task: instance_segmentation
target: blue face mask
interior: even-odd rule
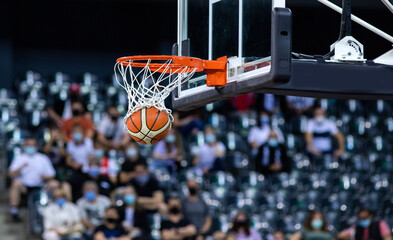
[[[167,135],[165,138],[165,141],[169,143],[174,143],[176,139],[176,138],[173,134],[169,134],[171,135]]]
[[[210,134],[206,134],[205,137],[205,139],[207,143],[212,143],[216,141],[216,138],[214,134],[208,133]]]
[[[131,194],[126,194],[124,197],[124,202],[127,204],[134,204],[135,202],[135,195]]]
[[[102,158],[104,155],[104,151],[101,149],[95,149],[94,152],[94,156],[97,158]]]
[[[314,229],[321,229],[323,226],[323,221],[319,219],[317,220],[312,220],[311,223],[311,227]]]
[[[261,116],[260,119],[261,124],[269,124],[269,117],[265,115],[263,116]]]
[[[82,141],[83,137],[82,133],[78,132],[77,133],[73,133],[72,137],[73,135],[73,140],[78,142]]]
[[[94,201],[96,197],[96,193],[93,191],[89,191],[85,193],[85,198],[89,201]]]
[[[99,168],[98,166],[91,166],[89,170],[89,175],[93,177],[97,177],[100,173]]]
[[[131,148],[127,148],[126,153],[127,157],[128,157],[132,158],[137,156],[138,152],[137,151],[134,147],[129,147]]]
[[[140,175],[136,177],[136,181],[141,185],[145,185],[148,181],[149,179],[149,175],[145,174],[141,175]]]
[[[270,147],[274,148],[278,146],[279,144],[278,140],[274,138],[272,138],[268,140],[268,143]]]
[[[29,155],[32,155],[36,153],[37,151],[36,147],[34,146],[26,146],[25,149],[25,153]]]
[[[64,205],[66,202],[65,198],[58,198],[60,199],[56,199],[56,204],[61,207],[64,206]]]
[[[370,226],[371,225],[371,221],[370,219],[366,219],[364,220],[359,220],[358,225],[361,227],[365,228]]]

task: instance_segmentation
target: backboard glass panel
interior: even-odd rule
[[[268,75],[271,69],[272,15],[273,6],[278,7],[285,7],[285,0],[178,0],[178,36],[177,51],[178,55],[196,57],[204,59],[214,60],[223,56],[228,56],[228,72],[227,76],[228,85],[231,84],[251,80],[260,75]],[[206,75],[202,73],[198,73],[187,83],[178,88],[175,94],[174,103],[175,108],[180,99],[186,98],[212,89],[206,86]]]

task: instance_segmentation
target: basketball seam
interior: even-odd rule
[[[130,116],[130,120],[131,122],[138,131],[139,133],[141,131],[142,127],[142,126],[141,124],[141,128],[138,128],[133,121],[131,117]],[[141,115],[141,114],[140,113],[140,115]]]
[[[144,135],[145,135],[143,139],[141,140],[144,140],[147,136],[152,130],[152,129],[154,126],[161,112],[162,111],[158,111],[158,113],[155,120],[152,125],[151,128],[148,126],[147,126],[149,130],[146,134],[146,135],[142,133]],[[147,108],[145,111],[146,119],[147,120]],[[147,137],[151,140],[154,138]],[[145,122],[147,123],[147,121]]]

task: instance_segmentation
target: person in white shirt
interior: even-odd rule
[[[327,119],[325,111],[321,108],[316,108],[314,112],[314,119],[309,120],[306,133],[305,134],[305,138],[307,146],[307,150],[311,155],[313,157],[320,157],[325,154],[332,154],[335,158],[339,158],[344,152],[345,148],[344,142],[344,138],[341,132],[337,128],[336,124],[332,120]],[[338,149],[333,149],[332,141],[331,136],[336,137],[338,144]]]
[[[72,139],[68,142],[66,150],[67,154],[66,161],[66,165],[73,170],[73,175],[66,181],[71,185],[72,193],[72,199],[75,201],[81,197],[82,184],[87,178],[87,174],[89,171],[89,155],[94,153],[93,141],[89,138],[83,138],[83,128],[79,125],[74,125],[72,129]],[[68,191],[66,195],[69,195]]]
[[[252,149],[252,155],[254,158],[257,154],[259,148],[268,141],[270,132],[271,132],[270,120],[269,116],[266,112],[262,111],[259,113],[258,125],[253,127],[250,131],[248,137],[248,142],[250,145]],[[274,128],[273,130],[276,132],[279,143],[283,143],[284,142],[284,138],[282,133],[280,129],[278,128]]]
[[[117,106],[110,106],[107,111],[107,115],[104,116],[101,121],[97,129],[98,140],[108,148],[111,149],[118,149],[120,146],[122,142],[125,131],[124,130],[124,124],[123,119],[119,118],[119,113],[116,107]]]
[[[44,231],[42,236],[44,240],[60,240],[65,238],[75,240],[81,240],[82,238],[83,227],[78,209],[76,205],[66,200],[65,193],[60,189],[56,189],[53,196],[54,201],[47,206],[43,212],[43,219]]]
[[[82,222],[86,230],[85,234],[89,237],[93,236],[95,228],[102,224],[103,224],[103,220],[105,213],[105,209],[111,205],[111,203],[108,197],[98,194],[98,187],[96,183],[91,181],[86,181],[83,186],[83,190],[84,196],[77,201],[77,205],[79,209],[81,216]]]
[[[14,221],[20,221],[18,214],[19,210],[18,209],[20,202],[20,197],[22,193],[26,193],[29,188],[43,187],[45,182],[54,179],[55,174],[55,170],[52,164],[47,156],[38,152],[37,151],[37,144],[35,139],[30,138],[25,140],[24,148],[24,152],[14,158],[9,168],[8,176],[13,179],[12,180],[10,192],[10,199],[11,213]]]
[[[222,142],[217,141],[217,137],[214,128],[210,127],[206,127],[204,132],[205,136],[205,144],[200,147],[199,148],[193,162],[195,166],[195,170],[201,171],[205,174],[209,173],[209,171],[214,170],[221,170],[223,163],[223,159],[225,156],[226,151],[225,146]]]

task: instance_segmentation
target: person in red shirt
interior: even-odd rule
[[[79,125],[82,127],[84,136],[86,138],[92,138],[94,133],[94,126],[92,121],[90,117],[86,116],[84,113],[84,108],[82,103],[77,101],[78,102],[73,102],[71,106],[72,112],[72,117],[68,119],[63,121],[61,128],[62,131],[66,138],[66,139],[70,140],[72,139],[71,135],[72,129],[74,125]]]
[[[370,210],[365,208],[359,210],[358,215],[358,221],[357,225],[344,230],[337,235],[337,238],[341,240],[392,240],[392,237],[390,229],[386,222],[382,220],[378,221],[373,221],[373,216]]]

